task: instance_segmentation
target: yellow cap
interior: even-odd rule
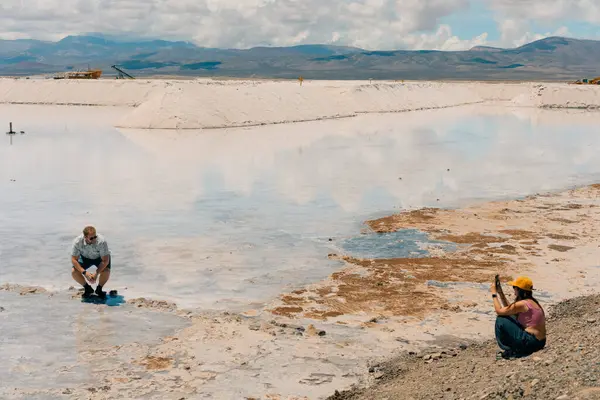
[[[509,282],[508,284],[514,287],[517,287],[523,290],[528,291],[533,291],[533,284],[531,279],[527,277],[523,276],[519,277],[513,281]]]

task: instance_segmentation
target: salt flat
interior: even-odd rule
[[[393,258],[411,256],[452,258],[457,247],[462,263],[476,263],[488,256],[456,238],[472,233],[496,235],[501,230],[533,232],[538,244],[523,244],[511,237],[493,247],[516,254],[498,253],[495,268],[508,275],[525,270],[539,282],[543,301],[551,302],[588,291],[597,278],[594,254],[597,192],[594,187],[568,191],[600,181],[596,133],[597,88],[550,84],[307,82],[196,81],[72,82],[0,79],[0,119],[27,133],[0,142],[0,282],[44,287],[51,292],[22,297],[10,292],[1,296],[8,331],[24,330],[10,344],[12,351],[35,337],[35,326],[15,325],[14,319],[42,300],[47,308],[102,314],[103,306],[84,306],[69,297],[68,253],[70,242],[84,224],[94,223],[109,240],[115,259],[115,273],[110,283],[129,300],[139,297],[172,301],[188,312],[154,311],[166,316],[159,331],[147,325],[140,340],[106,343],[98,365],[68,384],[57,378],[45,385],[13,379],[19,371],[7,368],[0,394],[7,398],[182,398],[306,397],[321,398],[362,378],[369,358],[384,358],[397,351],[419,348],[445,335],[471,339],[488,338],[492,331],[485,278],[492,270],[450,278],[443,273],[417,280],[412,288],[432,296],[435,307],[414,311],[392,302],[412,293],[387,293],[385,301],[348,303],[352,293],[338,288],[356,283],[365,293],[383,300],[381,288],[398,280],[374,281],[372,272],[393,270]],[[51,370],[83,365],[71,347],[54,347],[50,339],[42,335],[38,346],[47,353],[54,349],[65,356],[61,363],[27,366],[30,379],[51,376]],[[424,207],[460,210],[434,216],[435,224],[400,224],[384,218],[394,213]],[[144,318],[149,303],[137,302],[112,309],[116,325]],[[48,323],[59,331],[88,336],[87,327],[70,327],[69,320],[48,311]],[[426,232],[386,236],[371,232],[406,228]],[[89,391],[89,376],[102,383],[95,392]],[[549,244],[574,248],[556,253]],[[524,202],[524,197],[538,193],[550,193]],[[105,366],[114,361],[118,374]],[[178,318],[187,319],[183,329]]]

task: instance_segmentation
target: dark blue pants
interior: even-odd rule
[[[85,270],[89,269],[92,265],[98,267],[102,261],[102,259],[101,258],[95,259],[90,259],[80,256],[78,261],[84,270]],[[109,256],[109,262],[106,268],[109,270],[111,269],[112,256]]]
[[[496,320],[495,329],[496,340],[501,349],[517,356],[526,356],[542,349],[546,345],[546,340],[539,340],[533,335],[525,331],[523,327],[516,319],[506,316],[498,316]]]

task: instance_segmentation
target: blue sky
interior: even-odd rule
[[[452,33],[463,40],[467,40],[486,32],[488,41],[492,44],[510,46],[510,43],[502,42],[502,36],[499,27],[498,20],[505,20],[505,16],[490,7],[489,2],[471,0],[468,7],[465,11],[453,13],[439,19],[440,23],[449,25],[452,29]],[[532,18],[522,19],[528,26],[528,32],[533,36],[537,35],[546,36],[557,32],[566,31],[569,37],[580,38],[600,39],[600,24],[586,21],[583,17],[578,18],[565,14],[565,18],[549,19],[532,15]],[[600,1],[590,1],[591,5],[596,4],[596,9],[600,8]],[[539,3],[539,2],[523,0],[523,6],[527,7],[527,3]],[[557,3],[551,0],[547,3]]]
[[[500,36],[494,16],[494,12],[482,2],[471,1],[467,10],[454,13],[440,19],[440,23],[447,24],[452,28],[452,32],[460,38],[464,40],[475,37],[485,32],[488,32],[488,40],[495,41],[499,40]]]
[[[325,43],[354,46],[370,49],[418,49],[461,50],[477,45],[513,47],[548,36],[556,35],[583,38],[600,39],[600,0],[305,0],[36,0],[1,0],[0,5],[0,39],[30,38],[50,40],[58,40],[65,36],[93,32],[140,37],[187,40],[202,46],[246,48],[259,45],[276,46],[315,43]]]

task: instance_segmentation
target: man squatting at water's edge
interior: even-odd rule
[[[106,298],[106,293],[102,289],[109,279],[111,270],[111,257],[107,242],[104,237],[96,233],[96,229],[92,226],[86,226],[83,231],[73,242],[71,257],[72,265],[72,276],[74,280],[84,287],[83,297],[87,297],[94,293],[101,298]],[[98,268],[95,273],[86,271],[93,266]],[[88,282],[94,284],[98,279],[98,284],[95,291]]]

